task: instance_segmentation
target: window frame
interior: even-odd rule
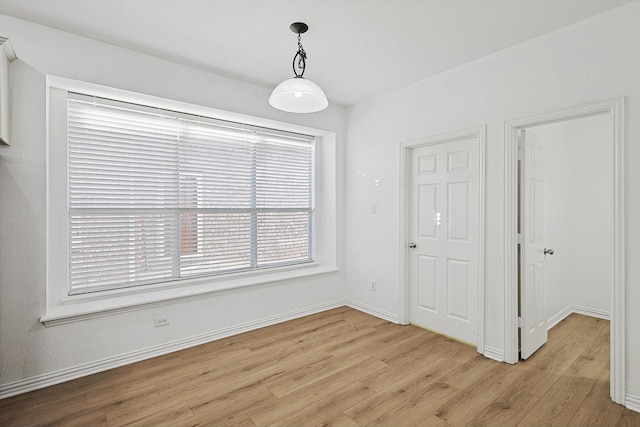
[[[211,108],[55,76],[48,75],[46,87],[47,104],[46,209],[46,313],[40,320],[48,327],[123,312],[142,309],[175,300],[207,297],[214,293],[324,274],[337,271],[336,254],[336,136],[334,132],[223,111]],[[68,198],[66,104],[69,91],[88,95],[182,112],[217,119],[245,123],[251,125],[316,136],[315,175],[315,202],[316,220],[312,232],[315,258],[313,262],[244,272],[197,277],[155,284],[122,288],[68,296],[69,270],[68,246],[69,242],[67,202]]]
[[[83,94],[68,92],[68,154],[70,245],[71,282],[68,295],[73,295],[183,280],[200,276],[225,275],[313,262],[315,246],[313,228],[315,216],[315,136],[234,122]],[[186,258],[176,242],[184,242],[184,215],[195,216],[193,231],[203,241],[201,257]],[[184,205],[189,177],[195,178],[195,206]],[[110,242],[99,231],[103,224],[108,224]],[[294,230],[297,237],[283,241],[285,230]],[[103,248],[116,252],[115,258],[105,258]],[[86,250],[99,252],[97,258],[88,257]],[[140,179],[130,183],[131,173]],[[224,234],[230,235],[228,240],[219,239]],[[232,248],[223,250],[226,241]],[[134,194],[143,194],[140,200]]]

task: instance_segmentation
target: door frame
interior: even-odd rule
[[[610,330],[611,334],[610,353],[610,394],[613,401],[625,405],[625,332],[626,328],[625,305],[626,284],[625,280],[624,193],[624,113],[625,97],[620,97],[547,114],[505,122],[504,135],[505,140],[504,151],[505,174],[504,179],[504,260],[505,352],[504,356],[505,362],[512,364],[519,362],[518,343],[518,265],[517,242],[518,206],[518,132],[522,129],[576,119],[600,115],[609,115],[611,124],[611,160],[612,186],[611,190],[612,258],[610,273]]]
[[[400,226],[399,252],[400,256],[399,293],[399,323],[405,325],[410,323],[409,292],[409,250],[408,246],[410,241],[410,194],[411,164],[410,159],[411,149],[426,146],[452,142],[474,138],[478,141],[479,182],[478,195],[479,200],[478,211],[478,323],[477,352],[484,354],[484,263],[485,207],[485,152],[486,126],[466,130],[407,141],[400,144],[400,214],[399,218]]]

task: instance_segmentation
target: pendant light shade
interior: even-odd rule
[[[315,83],[302,77],[305,71],[307,55],[301,44],[301,34],[308,30],[308,26],[303,23],[298,22],[291,24],[290,28],[293,32],[298,34],[298,50],[293,59],[293,69],[295,77],[284,81],[277,86],[273,91],[268,101],[274,108],[288,112],[297,113],[309,113],[321,111],[328,106],[328,101],[322,89]]]
[[[328,101],[322,89],[315,83],[302,77],[294,77],[294,78],[286,80],[278,85],[273,91],[268,101],[273,107],[284,111],[296,113],[310,113],[320,111],[324,109],[328,106]]]

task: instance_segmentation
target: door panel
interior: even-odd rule
[[[527,359],[547,341],[547,323],[544,310],[544,205],[544,148],[540,142],[528,141],[525,137],[525,130],[520,132],[520,145],[524,147],[525,157],[521,161],[521,169],[522,183],[521,194],[524,206],[521,206],[521,224],[524,224],[520,258],[521,268],[521,293],[520,297],[521,305],[521,328],[520,332],[521,344],[521,359]]]
[[[419,186],[419,207],[421,214],[419,217],[419,235],[423,238],[437,238],[436,232],[438,223],[437,218],[437,184],[424,184]]]
[[[457,182],[453,183],[448,183],[448,189],[447,193],[448,203],[448,240],[455,240],[465,242],[469,242],[470,208],[469,203],[470,199],[469,190],[469,182]]]
[[[477,138],[473,138],[412,148],[410,152],[410,238],[417,246],[409,253],[410,285],[410,322],[473,344],[477,344],[478,322],[479,251],[478,247],[479,231],[479,142]]]
[[[428,310],[436,313],[436,273],[437,257],[426,255],[419,255],[418,260],[419,264],[418,281],[423,285],[418,288],[419,308]]]
[[[447,292],[448,290],[447,301],[448,305],[447,310],[447,316],[465,322],[470,322],[469,303],[470,284],[469,281],[469,262],[463,260],[447,259],[448,269]]]

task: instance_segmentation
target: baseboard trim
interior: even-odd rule
[[[547,321],[547,329],[549,330],[551,329],[571,314],[573,313],[571,304],[554,315],[550,317]]]
[[[345,305],[352,308],[382,319],[386,320],[393,323],[400,324],[399,315],[394,313],[392,313],[367,305],[353,301],[346,301]]]
[[[636,396],[628,394],[626,394],[625,399],[625,407],[636,412],[640,412],[640,396]]]
[[[606,320],[610,320],[610,312],[608,311],[593,309],[585,307],[573,305],[572,308],[572,312],[579,314],[598,318]]]
[[[570,315],[574,313],[602,319],[606,320],[610,320],[610,313],[606,311],[580,306],[574,305],[569,305],[559,312],[549,318],[547,322],[547,329],[550,330],[551,329],[563,320]]]
[[[218,330],[170,342],[80,365],[5,384],[0,386],[0,399],[6,398],[93,374],[133,363],[181,350],[242,333],[332,309],[347,305],[344,300],[339,300],[305,308]]]
[[[484,349],[483,355],[487,358],[500,362],[504,362],[505,361],[505,357],[504,353],[505,352],[500,349],[494,348],[489,346],[485,346]]]

